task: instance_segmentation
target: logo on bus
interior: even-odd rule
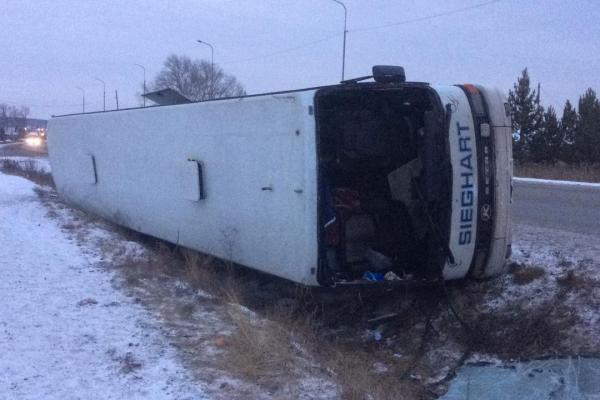
[[[457,122],[456,124],[458,137],[458,146],[460,161],[460,182],[461,186],[460,199],[460,218],[459,245],[467,245],[471,243],[473,239],[474,212],[475,192],[475,179],[473,163],[478,161],[473,160],[473,137],[470,127]]]

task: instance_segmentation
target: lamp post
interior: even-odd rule
[[[85,113],[85,90],[82,88],[77,86],[75,88],[81,91],[82,95],[82,112]]]
[[[210,94],[211,99],[213,94],[214,88],[214,48],[211,44],[201,40],[197,40],[198,43],[206,45],[210,47],[211,51],[211,80],[210,87],[211,89]]]
[[[338,0],[332,0],[342,6],[344,10],[344,24],[343,43],[343,47],[342,68],[342,82],[345,78],[345,66],[346,50],[346,46],[347,26],[347,9],[345,5],[345,4]]]
[[[93,78],[97,81],[101,82],[103,85],[103,111],[106,111],[106,83],[102,80],[98,78]]]
[[[144,66],[140,64],[136,63],[133,64],[143,70],[143,78],[144,76],[143,85],[143,95],[144,93],[143,100],[143,107],[146,107],[146,98],[145,96],[147,91],[146,88],[146,70]]]

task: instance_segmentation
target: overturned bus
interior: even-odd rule
[[[510,209],[512,162],[510,121],[501,92],[474,85],[438,86],[406,81],[402,67],[374,66],[373,75],[331,86],[174,105],[59,116],[49,121],[48,148],[55,185],[64,199],[79,208],[145,234],[303,284],[325,286],[388,279],[452,279],[493,276],[501,272],[510,253]]]

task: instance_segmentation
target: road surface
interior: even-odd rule
[[[513,224],[525,224],[540,227],[591,235],[600,237],[600,184],[581,184],[572,182],[550,181],[520,178],[514,178],[513,205]]]
[[[4,143],[0,144],[0,157],[5,156],[11,156],[42,157],[47,157],[47,147],[45,143],[38,148],[33,148],[26,145],[22,142],[18,142],[14,143]]]

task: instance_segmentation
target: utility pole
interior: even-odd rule
[[[98,78],[93,78],[96,80],[102,83],[103,85],[103,111],[106,111],[106,83],[102,80]]]
[[[119,103],[118,92],[119,91],[115,90],[116,106],[117,110],[119,110]]]
[[[210,98],[212,98],[214,94],[214,48],[211,44],[201,40],[197,40],[198,43],[206,45],[210,47],[211,51],[211,65],[210,94]]]
[[[345,79],[345,66],[346,52],[346,48],[347,26],[347,9],[344,3],[338,0],[332,0],[342,6],[344,10],[344,23],[343,42],[343,46],[342,67],[342,81],[346,80]]]
[[[143,100],[143,107],[146,107],[146,98],[145,96],[147,92],[146,83],[146,69],[143,65],[136,63],[134,63],[134,65],[140,67],[143,71],[143,95],[144,93]]]
[[[80,90],[82,93],[82,112],[85,113],[85,90],[82,88],[77,86],[76,89]]]

